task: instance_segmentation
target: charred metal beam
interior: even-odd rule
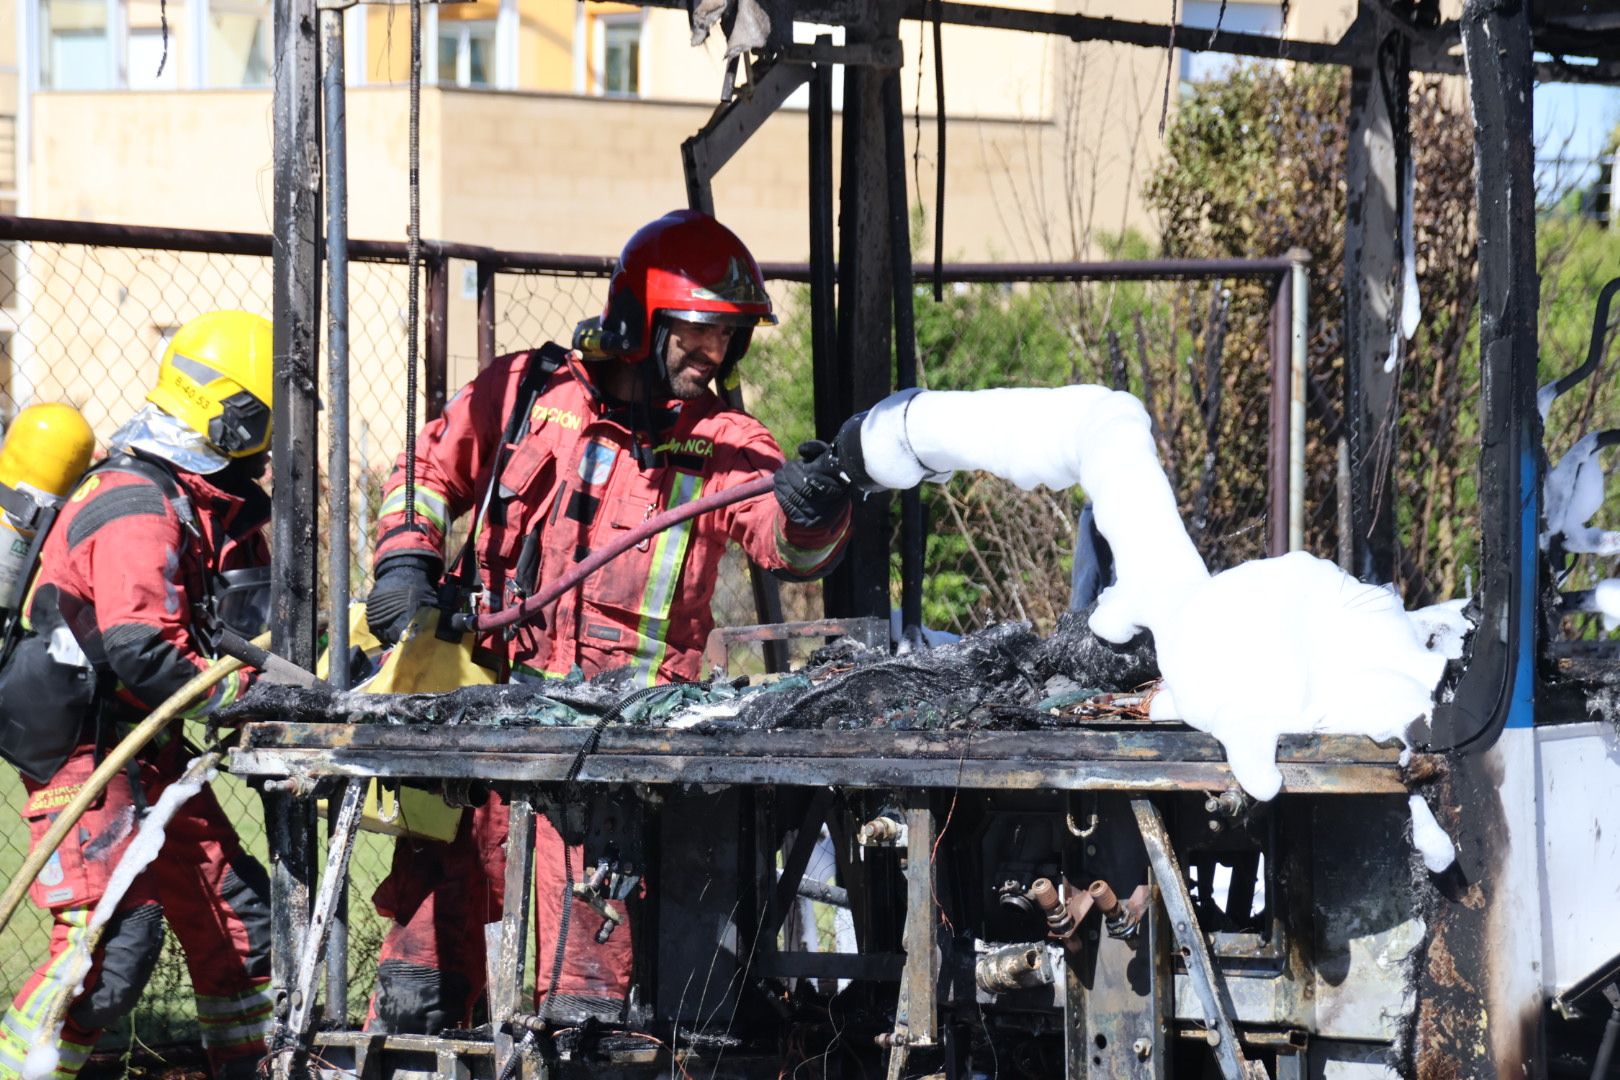
[[[886,74],[882,83],[883,125],[887,180],[888,221],[894,330],[895,388],[906,390],[917,387],[918,371],[913,288],[905,268],[913,266],[910,245],[910,215],[905,176],[904,116],[898,70]],[[926,549],[925,524],[920,490],[915,486],[900,493],[901,632],[915,635],[921,641],[923,578]]]
[[[701,129],[682,143],[681,150],[689,206],[712,215],[715,210],[712,192],[712,179],[763,124],[810,75],[809,67],[799,63],[778,62],[755,69],[756,76],[744,91],[718,107]]]
[[[844,70],[842,177],[840,185],[837,352],[834,377],[817,381],[817,388],[833,392],[831,401],[816,401],[817,437],[830,441],[844,419],[877,403],[891,392],[891,277],[886,206],[888,202],[881,85],[886,74],[874,68],[856,67]],[[889,617],[889,498],[885,493],[855,502],[851,536],[842,562],[824,581],[823,592],[826,615]],[[881,0],[861,8],[861,22],[846,27],[846,40],[854,45],[897,38],[900,6],[893,0]]]
[[[1463,20],[1476,134],[1476,183],[1478,194],[1482,431],[1492,433],[1481,449],[1481,624],[1472,638],[1472,652],[1452,700],[1437,705],[1433,726],[1436,745],[1482,749],[1492,745],[1504,727],[1533,724],[1534,698],[1533,659],[1542,460],[1540,418],[1535,406],[1539,291],[1536,268],[1531,57],[1527,8],[1481,0],[1469,0]]]
[[[954,787],[991,789],[1185,791],[1224,790],[1234,782],[1217,741],[1197,732],[936,732],[840,731],[834,739],[823,731],[711,734],[609,728],[579,774],[584,782],[698,783],[859,787]],[[537,781],[562,780],[588,735],[586,728],[517,728],[258,723],[246,727],[232,769],[242,775],[368,776]],[[1286,737],[1278,753],[1285,794],[1405,794],[1395,748],[1382,748],[1360,737]]]
[[[504,888],[504,908],[501,921],[498,947],[486,951],[490,967],[488,992],[497,1074],[505,1070],[512,1054],[518,1051],[510,1024],[513,1016],[524,1008],[528,995],[524,978],[533,871],[535,825],[533,801],[529,791],[523,790],[511,795],[507,801],[509,817]]]
[[[904,1020],[908,1044],[915,1046],[932,1046],[938,1041],[938,1023],[936,986],[938,975],[938,919],[935,901],[935,823],[929,792],[923,791],[914,796],[905,813],[908,832],[908,845],[906,871],[907,903],[904,931],[906,1010]]]
[[[315,989],[329,930],[346,891],[349,866],[354,847],[366,785],[364,781],[356,779],[347,783],[331,832],[331,842],[327,853],[326,872],[313,908],[299,954],[287,1030],[293,1040],[302,1043],[314,1011]],[[339,1001],[338,1017],[346,1013]]]
[[[1344,250],[1345,344],[1344,380],[1351,475],[1353,573],[1363,581],[1382,584],[1395,580],[1394,460],[1397,371],[1389,354],[1395,342],[1400,223],[1401,148],[1409,144],[1409,132],[1404,130],[1407,69],[1389,63],[1390,51],[1380,49],[1352,71],[1348,146],[1346,164],[1348,198]]]
[[[273,241],[273,318],[274,390],[272,447],[275,466],[272,526],[272,651],[301,667],[314,670],[317,616],[315,507],[318,501],[317,432],[317,368],[321,242],[319,90],[320,86],[315,0],[273,0],[274,87],[272,99],[274,180]],[[294,998],[295,958],[308,930],[314,835],[313,803],[284,793],[265,793],[265,806],[271,862],[272,970],[277,1026],[284,1026],[295,1010],[309,1005]],[[279,1075],[288,1076],[298,1063],[283,1055],[275,1063]]]
[[[1210,954],[1207,942],[1199,925],[1175,852],[1158,811],[1149,799],[1133,799],[1131,804],[1176,942],[1203,1010],[1211,1048],[1224,1080],[1254,1080],[1251,1064],[1244,1055],[1233,1019],[1230,999]]]
[[[817,842],[828,811],[832,803],[833,791],[829,786],[816,789],[807,806],[790,851],[786,855],[775,889],[770,895],[763,929],[765,940],[774,942],[781,929],[795,897],[799,895],[804,873]]]

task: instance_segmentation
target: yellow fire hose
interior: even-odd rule
[[[32,883],[49,858],[110,781],[123,770],[127,763],[188,706],[218,683],[244,666],[243,661],[231,655],[216,661],[189,681],[159,706],[112,749],[72,799],[58,814],[50,828],[30,853],[0,899],[0,932],[8,924]],[[267,633],[253,642],[262,648],[270,640]]]

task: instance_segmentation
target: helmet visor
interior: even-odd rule
[[[751,313],[736,311],[683,310],[671,309],[662,309],[656,314],[672,319],[707,325],[722,325],[736,327],[752,327],[777,324],[779,320],[774,314],[768,311],[763,313]]]

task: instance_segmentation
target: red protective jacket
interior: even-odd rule
[[[190,528],[164,491],[145,475],[119,468],[116,461],[93,472],[71,495],[42,548],[39,570],[25,607],[33,631],[44,636],[65,623],[98,673],[111,676],[119,700],[141,714],[155,708],[209,664],[196,634],[197,606],[206,600],[205,574],[268,565],[269,553],[262,531],[269,518],[269,496],[249,481],[245,493],[227,491],[204,475],[170,470],[195,519]],[[245,668],[222,681],[184,715],[201,715],[237,698],[254,676]]]
[[[477,553],[490,609],[516,603],[619,534],[666,509],[774,472],[784,461],[775,442],[761,423],[709,393],[696,400],[661,403],[654,409],[658,432],[647,448],[657,455],[650,468],[639,465],[625,407],[604,400],[581,365],[570,361],[544,382],[522,433],[505,460],[492,509],[477,538]],[[516,674],[565,674],[576,664],[587,674],[630,665],[638,669],[639,682],[694,680],[713,620],[710,608],[720,562],[728,542],[737,542],[755,563],[790,579],[811,580],[833,567],[848,535],[849,513],[827,529],[807,530],[790,523],[769,492],[679,525],[630,550],[544,610],[542,626],[533,622],[517,631],[508,655]],[[448,523],[480,505],[528,363],[539,363],[539,350],[501,357],[451,400],[443,416],[427,425],[416,445],[416,529],[406,525],[403,454],[388,483],[379,523],[378,560],[404,551],[440,556]]]

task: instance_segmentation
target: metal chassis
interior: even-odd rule
[[[1168,1038],[1176,1034],[1173,997],[1168,991],[1173,945],[1209,1021],[1203,1032],[1223,1077],[1237,1080],[1266,1075],[1264,1067],[1244,1056],[1244,1043],[1270,1047],[1276,1036],[1259,1031],[1240,1037],[1230,996],[1211,953],[1154,796],[1224,791],[1235,787],[1220,746],[1212,737],[1174,725],[1139,724],[1120,729],[1028,732],[850,730],[749,732],[610,728],[578,773],[587,785],[714,786],[770,792],[780,786],[814,791],[799,836],[818,833],[835,791],[890,791],[903,803],[908,832],[904,870],[907,885],[902,953],[777,953],[773,943],[804,870],[809,842],[785,852],[781,881],[764,887],[762,924],[753,940],[772,942],[743,963],[755,976],[844,977],[901,984],[895,1029],[885,1039],[889,1077],[900,1077],[912,1050],[942,1045],[938,1009],[950,979],[940,973],[942,942],[938,934],[934,792],[1098,792],[1128,802],[1145,851],[1156,900],[1145,922],[1158,990],[1116,1015],[1156,1034],[1140,1040],[1130,1077],[1166,1077]],[[537,1061],[516,1053],[529,994],[521,973],[531,880],[530,848],[536,796],[564,781],[588,735],[584,729],[309,724],[268,721],[246,726],[231,768],[296,798],[334,781],[366,777],[492,781],[508,791],[513,827],[499,959],[491,962],[492,1041],[327,1031],[315,1037],[320,1054],[351,1054],[356,1075],[385,1077],[384,1053],[394,1065],[412,1055],[440,1076],[547,1075]],[[1285,798],[1405,794],[1398,748],[1357,737],[1315,736],[1286,738],[1278,752]],[[1090,1017],[1075,999],[1085,992],[1072,977],[1065,991],[1066,1075],[1091,1076],[1087,1034],[1116,1023],[1113,1011]],[[665,1060],[662,1054],[639,1051],[614,1058],[628,1076]],[[318,958],[310,954],[292,975],[300,996],[308,996]],[[275,947],[284,956],[298,955],[288,927],[278,920]],[[1295,1074],[1298,1058],[1287,1051],[1276,1058],[1283,1077]],[[733,1056],[722,1075],[751,1075],[744,1060]],[[313,1008],[308,1000],[287,1002],[288,1013]],[[314,896],[313,879],[296,884]],[[689,1051],[682,1068],[701,1060]]]

